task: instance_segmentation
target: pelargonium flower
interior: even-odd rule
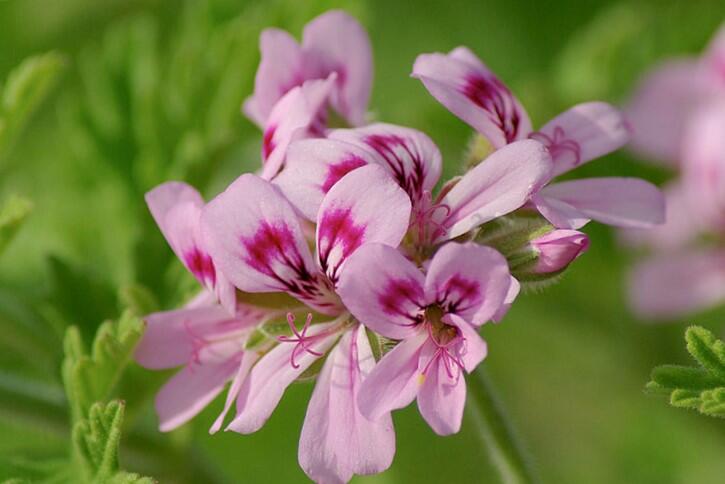
[[[453,113],[471,126],[489,141],[495,150],[522,139],[531,138],[540,141],[549,149],[553,162],[552,176],[559,176],[587,162],[620,148],[630,139],[629,130],[620,112],[606,103],[594,102],[579,104],[552,119],[537,131],[533,131],[528,115],[511,91],[467,48],[459,47],[446,54],[437,53],[420,55],[414,64],[412,76],[421,80],[430,93]],[[583,179],[555,183],[545,187],[532,197],[532,202],[544,216],[559,228],[579,229],[591,219],[612,225],[627,227],[648,227],[662,222],[664,218],[664,205],[660,192],[650,183],[635,178],[603,177],[594,179]]]
[[[380,242],[396,248],[407,231],[411,208],[409,198],[379,166],[369,166],[344,176],[323,198],[316,219],[315,258],[310,252],[304,226],[296,211],[274,185],[254,175],[243,175],[207,205],[202,216],[203,232],[207,238],[212,256],[235,286],[248,293],[283,292],[297,299],[309,313],[303,326],[296,322],[293,313],[288,316],[292,334],[281,336],[277,345],[258,361],[238,390],[237,414],[227,428],[242,433],[254,432],[262,426],[274,410],[287,386],[302,375],[314,362],[329,352],[309,406],[301,438],[299,460],[306,473],[316,480],[348,480],[353,474],[380,472],[391,464],[394,451],[394,437],[390,415],[383,415],[373,421],[361,416],[356,404],[360,384],[373,365],[372,352],[364,330],[347,312],[337,292],[337,286],[347,259],[367,244]]]
[[[360,322],[372,330],[389,338],[402,341],[381,359],[362,384],[358,400],[361,412],[373,420],[393,410],[404,407],[416,398],[422,415],[436,433],[445,435],[457,432],[460,428],[466,393],[463,371],[470,372],[486,357],[486,345],[475,329],[492,318],[504,303],[512,281],[505,258],[494,250],[471,243],[459,244],[451,242],[441,247],[430,262],[425,274],[397,250],[381,244],[368,244],[351,256],[340,280],[339,292],[345,305]]]
[[[364,28],[352,17],[343,11],[333,10],[320,15],[305,26],[300,44],[287,32],[274,28],[264,30],[260,37],[261,61],[255,77],[255,90],[253,95],[245,101],[243,108],[245,114],[262,128],[268,127],[271,113],[282,97],[295,87],[302,86],[307,80],[328,79],[334,72],[335,80],[330,102],[333,108],[352,125],[359,125],[364,122],[371,90],[373,73],[371,44]]]

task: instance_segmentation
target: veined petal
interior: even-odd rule
[[[327,352],[337,340],[339,336],[338,331],[330,331],[338,322],[314,325],[309,328],[308,337],[317,337],[301,350],[295,343],[287,342],[282,342],[259,360],[243,383],[238,396],[237,405],[237,415],[226,429],[245,434],[252,433],[260,429],[275,409],[287,387],[323,354]],[[292,365],[293,359],[296,366]]]
[[[636,313],[643,317],[654,319],[676,319],[694,312],[705,309],[725,301],[725,252],[721,250],[702,250],[698,252],[693,251],[667,254],[649,259],[636,266],[630,278],[630,302]]]
[[[268,182],[254,175],[246,174],[239,178],[207,205],[202,216],[203,230],[215,263],[220,267],[235,286],[246,292],[267,292],[284,291],[322,312],[331,314],[339,312],[339,302],[322,280],[311,255],[296,213],[287,200]]]
[[[358,404],[362,415],[372,420],[380,418],[393,410],[405,407],[415,399],[421,384],[421,374],[419,370],[419,361],[421,349],[428,339],[428,333],[424,330],[420,330],[401,342],[381,359],[363,382],[358,397]]]
[[[282,97],[272,110],[265,126],[263,135],[262,156],[264,164],[261,176],[266,179],[273,179],[284,166],[287,149],[291,142],[321,134],[324,125],[325,111],[337,75],[333,73],[326,79],[309,80],[300,86],[295,87]]]
[[[532,133],[530,137],[541,142],[549,149],[553,162],[553,176],[557,176],[593,159],[600,157],[620,148],[630,140],[630,132],[622,114],[618,109],[606,103],[600,102],[588,102],[573,107],[557,116],[547,123],[537,133]]]
[[[364,244],[377,242],[397,247],[407,231],[410,219],[411,205],[409,197],[380,166],[370,165],[350,172],[329,190],[320,207],[317,222],[317,254],[319,265],[333,283],[337,283],[340,268],[344,261]]]
[[[651,183],[635,178],[600,177],[602,178],[582,179],[562,182],[550,185],[541,190],[539,196],[548,206],[565,213],[564,219],[572,220],[572,215],[576,216],[575,221],[588,218],[607,224],[622,227],[644,228],[663,223],[665,219],[665,206],[664,197],[659,189]],[[550,216],[551,212],[542,209],[542,214],[560,228],[580,229],[577,223],[561,224],[560,220]]]
[[[511,278],[506,259],[494,249],[473,243],[460,244],[451,242],[439,249],[433,258],[427,271],[425,287],[427,301],[434,301],[447,313],[452,313],[462,318],[469,323],[478,326],[490,320],[503,305],[511,283]]]
[[[289,146],[284,170],[275,178],[274,182],[294,206],[307,218],[312,221],[316,221],[319,208],[324,197],[336,183],[351,171],[371,163],[376,163],[376,158],[369,151],[347,142],[336,140],[319,138],[296,141]]]
[[[244,381],[249,374],[252,367],[259,360],[260,354],[254,351],[246,351],[242,354],[239,366],[228,390],[224,406],[222,411],[209,429],[209,434],[214,434],[220,430],[224,422],[226,416],[233,403],[237,400],[239,392]]]
[[[358,410],[357,400],[362,382],[376,364],[363,325],[358,327],[345,333],[330,354],[319,376],[309,403],[300,439],[299,452],[299,461],[306,474],[316,482],[348,482],[354,474],[372,474],[381,472],[390,466],[395,452],[395,435],[390,414],[386,414],[374,421],[366,419]]]
[[[302,50],[294,38],[288,33],[282,30],[274,28],[264,29],[260,37],[260,43],[261,61],[255,77],[255,90],[253,95],[245,101],[243,110],[246,115],[260,127],[264,127],[267,123],[268,116],[281,97],[293,88],[302,84],[306,78],[304,77]]]
[[[349,258],[342,272],[337,291],[346,307],[362,324],[387,337],[395,339],[404,339],[416,334],[421,312],[429,302],[425,297],[424,286],[425,281],[422,273],[415,265],[394,248],[381,244],[367,244]]]
[[[239,365],[241,352],[216,361],[210,361],[199,364],[191,364],[183,368],[162,387],[155,400],[155,406],[160,422],[160,430],[164,432],[172,430],[185,423],[196,415],[212,401],[223,389],[227,381],[233,376]]]
[[[353,125],[360,125],[364,123],[373,77],[372,48],[367,33],[357,20],[341,10],[331,10],[317,17],[304,27],[302,46],[306,62],[321,73],[320,77],[324,77],[330,72],[337,72],[337,88],[333,100],[333,107]]]
[[[435,53],[419,55],[414,64],[412,76],[421,80],[429,92],[448,109],[488,139],[496,149],[514,141],[526,138],[531,131],[531,124],[527,114],[519,102],[511,92],[471,51],[464,47],[459,47],[448,54]]]
[[[441,357],[436,357],[432,355],[433,346],[431,343],[421,354],[421,361],[428,361],[431,357],[435,360],[429,365],[417,397],[417,402],[420,413],[433,430],[439,435],[450,435],[456,433],[460,430],[466,396],[466,387],[463,373],[456,367],[455,376],[451,377]]]
[[[425,193],[430,193],[433,189],[441,175],[441,155],[439,150],[430,138],[420,131],[405,127],[389,124],[377,123],[363,128],[335,130],[328,134],[328,138],[347,142],[368,150],[377,155],[377,162],[382,166],[387,169],[400,186],[407,192],[415,205]]]
[[[506,146],[496,151],[485,160],[464,175],[461,179],[442,199],[441,203],[451,209],[446,213],[436,212],[437,222],[447,229],[447,233],[439,238],[437,242],[459,236],[482,224],[519,208],[542,186],[550,179],[551,161],[549,153],[541,143],[531,140],[523,140]]]

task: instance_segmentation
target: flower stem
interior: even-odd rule
[[[476,424],[479,435],[485,447],[492,465],[498,472],[501,482],[505,484],[530,484],[540,482],[533,474],[529,461],[497,396],[494,388],[484,368],[480,366],[468,379],[469,397],[467,409],[472,421]]]

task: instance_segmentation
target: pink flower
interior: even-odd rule
[[[203,232],[208,239],[213,260],[220,265],[231,282],[244,292],[285,292],[301,302],[296,314],[311,311],[302,327],[295,323],[295,314],[287,315],[292,335],[279,337],[279,343],[261,358],[241,385],[237,402],[237,415],[227,428],[242,433],[254,432],[263,426],[280,400],[287,386],[302,375],[314,362],[329,352],[309,406],[300,443],[300,463],[312,479],[342,481],[357,473],[380,472],[390,465],[394,451],[394,435],[389,414],[370,421],[361,415],[355,405],[359,386],[374,363],[365,332],[346,312],[336,288],[344,266],[349,257],[370,243],[379,243],[397,247],[405,234],[410,216],[410,200],[381,167],[369,165],[345,176],[324,196],[316,216],[315,257],[310,252],[304,228],[305,222],[274,185],[254,175],[243,175],[206,206],[202,218]],[[312,324],[312,312],[320,313],[326,322]]]
[[[459,47],[447,54],[420,54],[415,63],[412,76],[421,80],[430,93],[453,113],[473,127],[497,149],[521,139],[531,138],[540,141],[549,149],[553,162],[552,176],[561,175],[584,163],[618,149],[628,141],[630,135],[621,113],[610,105],[598,102],[580,104],[557,116],[542,127],[539,131],[533,132],[527,113],[509,89],[467,48]],[[648,227],[662,222],[664,218],[664,203],[660,192],[652,185],[640,179],[611,177],[560,182],[545,187],[531,199],[537,209],[558,228],[579,229],[591,219],[612,225],[628,227]]]
[[[588,249],[589,245],[589,239],[586,234],[573,230],[559,229],[548,233],[531,241],[531,247],[538,255],[537,261],[534,271],[538,273],[556,273],[564,270],[575,259]]]
[[[155,188],[146,194],[146,201],[153,217],[174,252],[188,270],[194,275],[204,288],[214,293],[218,301],[233,315],[235,308],[235,288],[218,269],[209,254],[206,242],[202,236],[200,226],[200,219],[204,201],[198,192],[188,185],[180,182],[167,182]]]
[[[401,342],[382,358],[362,384],[358,401],[362,414],[373,420],[395,409],[404,407],[417,398],[420,412],[436,433],[445,435],[457,432],[460,427],[466,392],[462,371],[471,372],[486,356],[486,346],[475,329],[493,317],[505,302],[512,282],[505,259],[495,250],[470,243],[466,244],[449,243],[441,248],[434,256],[425,275],[398,251],[382,244],[368,244],[350,257],[342,274],[338,291],[350,312],[363,324],[377,333]]]
[[[363,128],[334,130],[324,139],[314,139],[295,142],[289,147],[286,169],[274,180],[286,196],[306,218],[313,220],[325,195],[344,174],[367,165],[382,166],[409,196],[413,207],[410,235],[418,247],[425,247],[457,237],[495,218],[520,208],[550,177],[551,163],[549,154],[540,143],[530,140],[516,142],[496,152],[461,178],[445,186],[436,197],[431,194],[441,175],[441,156],[437,147],[425,134],[413,129],[387,124],[375,124]]]
[[[275,106],[290,90],[310,80],[327,79],[334,73],[335,81],[330,100],[332,107],[352,125],[363,124],[371,89],[373,72],[371,44],[364,29],[354,18],[342,11],[334,10],[320,15],[305,26],[300,46],[288,32],[272,28],[263,31],[260,38],[261,63],[256,74],[254,94],[245,101],[243,108],[245,114],[262,128],[269,126],[269,118]]]

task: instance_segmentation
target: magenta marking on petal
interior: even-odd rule
[[[337,273],[338,267],[329,267],[329,259],[332,249],[337,246],[341,247],[342,253],[342,257],[338,260],[342,261],[354,252],[362,244],[365,233],[365,226],[356,224],[354,222],[350,208],[343,209],[339,208],[325,212],[319,225],[319,257],[321,268],[329,275],[332,282],[335,283],[337,279]]]
[[[276,125],[269,125],[265,130],[263,136],[262,155],[265,160],[268,159],[271,154],[274,150],[276,146],[273,139],[276,131],[277,127]]]
[[[194,276],[205,285],[212,288],[216,285],[216,270],[213,262],[210,256],[199,249],[200,248],[195,247],[193,249],[185,253],[183,257],[185,263]]]
[[[552,158],[556,160],[566,152],[570,152],[574,158],[572,166],[578,166],[581,162],[581,147],[579,143],[572,139],[567,139],[564,129],[557,125],[554,129],[553,137],[540,132],[530,133],[529,138],[540,142],[546,146]]]
[[[437,303],[443,307],[445,312],[450,313],[454,313],[460,311],[464,311],[473,304],[480,294],[480,287],[477,281],[467,279],[457,274],[447,280],[438,293],[438,299]]]
[[[475,104],[489,113],[490,118],[503,132],[507,143],[514,141],[517,137],[519,131],[521,119],[511,92],[500,80],[493,76],[486,76],[479,73],[471,73],[464,81],[462,89],[463,94]]]
[[[408,193],[412,200],[419,200],[422,196],[426,170],[422,155],[416,150],[415,145],[409,144],[407,139],[397,135],[390,134],[386,135],[374,134],[367,137],[363,140],[381,156],[382,156],[391,170],[397,183]],[[405,162],[404,158],[409,158],[412,166]]]
[[[338,163],[329,166],[326,178],[321,187],[322,191],[326,193],[344,176],[355,169],[365,166],[367,162],[358,156],[352,154],[352,156],[343,160]]]
[[[417,281],[410,279],[395,279],[389,281],[383,289],[378,295],[378,302],[381,306],[384,312],[391,315],[402,316],[411,320],[410,327],[423,321],[422,316],[419,312],[412,314],[404,311],[400,308],[407,302],[412,302],[417,308],[422,309],[424,296],[423,289]]]

